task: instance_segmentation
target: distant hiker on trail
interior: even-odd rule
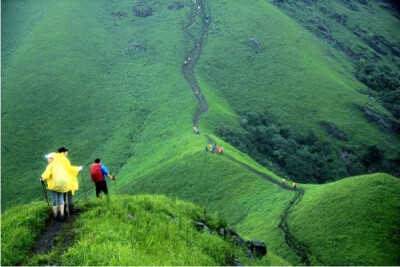
[[[205,152],[207,153],[208,151],[208,149],[206,145],[204,151]]]
[[[96,188],[96,197],[100,197],[99,196],[102,191],[106,195],[108,195],[108,190],[106,181],[105,176],[108,176],[111,180],[116,181],[115,177],[111,176],[106,168],[101,162],[99,158],[96,158],[94,162],[91,166],[91,176],[92,180],[95,184]]]
[[[199,134],[200,133],[198,128],[195,126],[194,127],[194,132],[195,134]]]
[[[217,146],[217,152],[218,154],[222,154],[223,150],[223,147]]]
[[[41,176],[40,181],[46,181],[48,186],[48,190],[52,191],[51,192],[52,198],[52,204],[53,208],[54,218],[60,220],[64,220],[64,208],[65,204],[64,199],[64,193],[70,191],[75,192],[75,185],[71,181],[70,175],[63,164],[63,161],[59,153],[51,153],[45,156],[48,162],[48,164],[44,172]],[[58,206],[60,209],[60,214],[58,214]]]
[[[212,151],[212,144],[210,142],[208,146],[210,151],[211,153]]]
[[[284,186],[285,188],[286,184],[286,180],[284,179],[282,179],[282,186]]]
[[[294,181],[293,186],[294,191],[295,190],[297,186],[297,185]]]
[[[79,184],[77,178],[78,172],[82,170],[84,168],[81,166],[72,166],[68,158],[67,159],[68,155],[69,152],[67,148],[63,147],[62,147],[58,149],[59,159],[67,174],[67,176],[70,180],[71,188],[66,193],[66,194],[68,201],[68,208],[70,213],[74,213],[74,208],[73,204],[72,195],[74,195],[74,192],[79,189]]]
[[[214,153],[216,150],[216,146],[214,142],[212,145],[212,151],[210,152]]]

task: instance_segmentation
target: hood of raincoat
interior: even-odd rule
[[[48,189],[58,192],[63,193],[70,191],[74,194],[79,187],[77,177],[79,170],[77,166],[71,166],[70,162],[64,154],[60,153],[53,153],[55,152],[49,154],[52,156],[53,160],[46,168],[46,169],[42,175],[42,178],[45,179],[48,185]]]

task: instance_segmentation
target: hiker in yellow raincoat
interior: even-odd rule
[[[74,208],[72,198],[72,196],[76,190],[78,190],[79,186],[78,182],[77,177],[79,171],[82,170],[82,166],[76,167],[78,166],[72,166],[68,158],[67,159],[68,153],[68,149],[64,148],[66,147],[62,147],[58,149],[58,154],[59,160],[62,165],[65,169],[69,179],[70,180],[69,189],[66,193],[67,197],[68,203],[67,202],[69,212],[70,214],[74,212]],[[64,196],[64,202],[65,200],[65,194]]]
[[[79,171],[83,167],[75,167],[70,165],[69,160],[65,158],[65,155],[58,153],[51,153],[45,156],[49,163],[41,177],[41,181],[46,181],[48,185],[48,188],[51,192],[52,198],[53,210],[55,218],[63,220],[64,216],[64,193],[71,192],[72,195],[78,188],[78,182],[76,176]],[[60,209],[60,217],[58,214],[57,210],[59,205]]]

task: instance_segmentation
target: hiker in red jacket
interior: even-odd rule
[[[111,180],[115,181],[115,177],[111,176],[105,166],[101,163],[99,158],[97,158],[91,167],[91,176],[92,180],[95,184],[96,188],[96,196],[99,197],[100,192],[104,192],[104,194],[108,195],[108,190],[106,181],[105,176],[108,176]]]

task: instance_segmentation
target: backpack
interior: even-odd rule
[[[101,164],[99,163],[93,163],[90,170],[91,172],[91,177],[93,182],[98,182],[103,181],[103,175],[101,169]]]

